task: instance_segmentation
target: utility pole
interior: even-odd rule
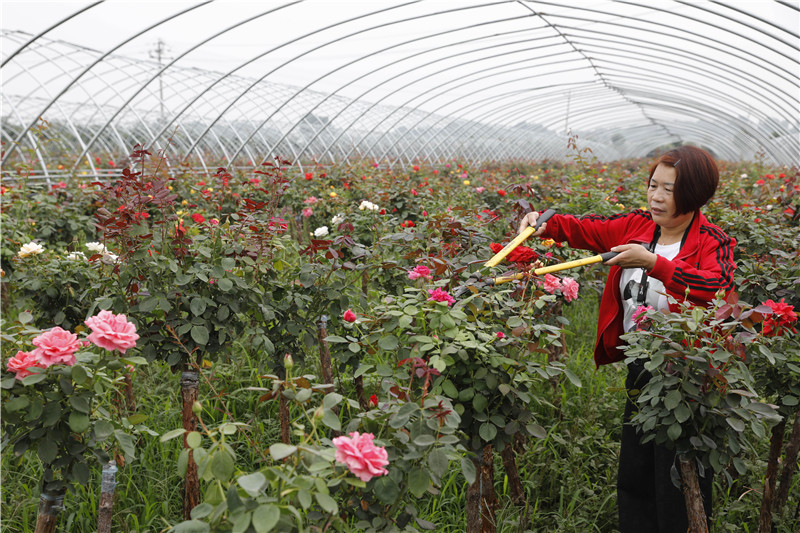
[[[159,71],[162,69],[162,60],[166,51],[166,47],[164,42],[160,37],[156,44],[156,49],[149,52],[150,57],[158,61]],[[159,94],[160,112],[162,120],[165,120],[165,115],[163,91],[163,80],[160,73],[158,77],[159,83]]]

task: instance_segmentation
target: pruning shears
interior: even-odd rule
[[[484,264],[488,267],[493,267],[500,263],[507,255],[528,238],[537,231],[541,224],[550,219],[556,212],[552,209],[548,209],[538,218],[535,226],[527,228],[493,257]],[[532,273],[537,276],[545,274],[578,267],[596,263],[605,262],[620,254],[617,252],[606,252],[591,257],[570,261],[533,270]],[[511,275],[498,277],[492,280],[494,284],[498,284],[521,279],[529,275],[532,272],[522,272]]]

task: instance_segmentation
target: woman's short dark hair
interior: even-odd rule
[[[663,164],[674,167],[676,171],[676,179],[673,188],[673,193],[677,214],[683,214],[695,211],[707,203],[714,195],[718,186],[719,178],[718,168],[713,158],[708,152],[693,146],[682,146],[664,153],[650,168],[648,182],[653,175],[658,165]]]

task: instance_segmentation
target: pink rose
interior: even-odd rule
[[[447,302],[448,306],[455,302],[454,298],[441,288],[435,289],[429,289],[428,291],[430,295],[429,301],[443,302]]]
[[[632,320],[638,329],[646,329],[648,325],[648,321],[647,312],[654,310],[650,305],[646,306],[640,305],[634,312],[632,316]]]
[[[313,214],[313,209],[309,207],[308,208],[304,208],[302,211],[302,216],[307,218],[312,216]]]
[[[81,344],[76,335],[57,326],[35,337],[32,342],[38,348],[33,352],[39,362],[43,364],[45,368],[55,364],[64,364],[68,366],[73,366],[76,360],[74,353],[81,348]]]
[[[578,298],[579,283],[572,278],[564,278],[562,281],[562,293],[566,301],[570,302]]]
[[[122,314],[116,315],[109,311],[105,310],[90,318],[84,322],[88,327],[92,329],[92,333],[87,337],[91,342],[100,347],[111,351],[118,350],[123,354],[128,349],[136,346],[136,341],[139,337],[136,331],[135,325],[127,321],[126,316]]]
[[[32,367],[45,368],[45,366],[38,360],[33,352],[28,352],[18,351],[18,354],[7,361],[7,371],[16,373],[16,379],[21,380],[25,377],[32,374],[28,369]]]
[[[485,187],[476,187],[475,190],[477,193],[481,193],[485,191]]]
[[[561,288],[561,282],[559,278],[550,274],[546,274],[544,281],[544,290],[549,293],[552,294],[557,290]]]
[[[423,265],[417,265],[413,270],[409,271],[408,278],[411,280],[415,280],[419,278],[423,278],[426,279],[431,280],[432,278],[430,274],[431,273],[429,268]]]
[[[373,444],[374,435],[370,433],[361,435],[357,432],[352,432],[349,437],[342,436],[333,439],[332,442],[336,448],[335,457],[336,461],[347,466],[350,471],[365,483],[373,477],[389,474],[387,470],[383,467],[389,463],[387,451],[382,447],[378,447]]]
[[[343,315],[343,319],[347,322],[355,322],[357,319],[357,315],[351,309],[347,309],[344,313]]]
[[[496,333],[496,337],[499,339],[501,339],[505,338],[505,334],[503,332],[499,331]]]

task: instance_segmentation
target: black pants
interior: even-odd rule
[[[621,533],[686,533],[688,525],[684,496],[681,490],[672,483],[670,472],[673,466],[679,470],[675,452],[652,442],[640,444],[641,435],[629,422],[636,409],[635,405],[629,398],[626,403],[622,436],[617,490],[618,498],[619,526]],[[629,364],[625,386],[629,396],[632,389],[640,389],[649,381],[651,374],[644,370],[642,363]],[[711,517],[712,471],[707,471],[705,477],[698,477],[707,517]]]

